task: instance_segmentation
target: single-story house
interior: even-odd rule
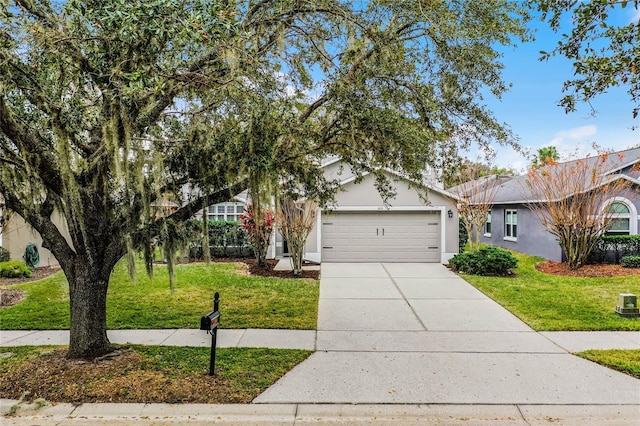
[[[385,172],[395,186],[396,196],[386,205],[375,187],[375,177],[368,175],[359,183],[355,182],[357,176],[338,158],[333,158],[320,165],[328,179],[338,178],[341,190],[337,193],[334,204],[318,211],[316,215],[316,223],[308,238],[305,248],[305,259],[316,262],[434,262],[445,263],[458,252],[458,217],[455,207],[456,199],[436,182],[434,173],[426,173],[424,183],[415,184],[391,171]],[[237,220],[248,200],[245,191],[231,201],[210,206],[208,210],[208,219],[213,220]],[[287,243],[275,227],[267,258],[280,258],[289,256]]]
[[[501,181],[495,196],[492,209],[482,230],[481,243],[506,248],[555,261],[565,261],[564,254],[555,236],[547,231],[527,205],[536,198],[526,184],[527,175]],[[614,214],[609,233],[616,234],[638,235],[640,228],[640,168],[640,147],[609,154],[600,169],[605,176],[612,179],[620,177],[630,182],[629,187],[616,197],[606,200],[600,208],[607,208]],[[585,160],[592,161],[602,161],[595,156]],[[560,198],[572,195],[568,194],[558,194]],[[598,191],[597,187],[584,189]],[[567,162],[562,164],[571,165]]]
[[[391,171],[385,172],[394,184],[397,195],[386,205],[375,187],[375,177],[368,175],[356,185],[354,173],[337,158],[331,158],[320,165],[329,179],[339,179],[341,190],[337,193],[335,203],[317,212],[315,226],[308,238],[305,251],[305,259],[316,262],[432,262],[445,263],[458,252],[458,217],[455,207],[455,198],[436,181],[435,173],[426,172],[424,181],[419,184],[413,183]],[[49,251],[43,248],[40,236],[15,213],[2,232],[2,245],[11,251],[12,258],[20,259],[30,241],[35,243],[40,251],[41,265],[52,265],[58,263]],[[246,191],[230,201],[209,206],[206,214],[210,220],[238,220],[248,201]],[[268,258],[282,258],[288,255],[287,243],[275,228],[268,253]]]

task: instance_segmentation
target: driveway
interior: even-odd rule
[[[438,404],[638,404],[640,400],[640,381],[569,354],[539,333],[535,332],[517,318],[440,264],[367,264],[327,263],[322,265],[316,352],[257,398],[255,403]]]

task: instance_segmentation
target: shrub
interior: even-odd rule
[[[632,255],[630,256],[626,256],[622,257],[620,263],[622,267],[629,268],[640,268],[640,255]]]
[[[605,235],[600,238],[591,253],[587,261],[590,263],[619,263],[622,257],[630,255],[636,256],[640,254],[640,235]]]
[[[460,272],[468,274],[479,275],[503,276],[512,274],[512,270],[517,266],[517,260],[510,252],[493,247],[485,247],[473,252],[468,253],[456,254],[450,261],[450,265],[454,271]]]
[[[244,257],[253,256],[253,251],[249,244],[246,234],[238,222],[230,221],[209,221],[209,236],[210,252],[213,257]],[[198,220],[192,220],[189,225],[192,230],[189,245],[189,257],[199,259],[203,257],[202,221]]]
[[[3,247],[0,247],[0,262],[6,262],[10,260],[11,260],[10,253],[11,252],[7,249]]]
[[[9,278],[20,278],[27,277],[27,278],[31,276],[31,271],[23,262],[15,260],[11,260],[4,262],[0,262],[0,277]]]

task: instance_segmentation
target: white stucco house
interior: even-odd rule
[[[329,179],[339,179],[340,188],[334,204],[318,210],[314,229],[310,233],[305,249],[305,259],[315,262],[422,262],[445,263],[458,252],[458,217],[455,207],[455,198],[435,180],[435,173],[425,175],[425,181],[420,183],[411,182],[391,171],[385,172],[394,184],[397,195],[386,206],[375,185],[375,178],[371,175],[365,176],[361,182],[355,183],[356,176],[338,157],[319,165]],[[210,220],[237,220],[247,202],[247,192],[242,192],[229,202],[209,206],[208,215]],[[268,258],[280,258],[288,256],[287,243],[275,228],[268,254]]]

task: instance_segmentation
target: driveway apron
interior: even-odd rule
[[[640,381],[570,354],[530,328],[513,315],[440,264],[354,263],[322,264],[316,352],[255,399],[257,403],[453,404],[638,404],[640,400]]]

